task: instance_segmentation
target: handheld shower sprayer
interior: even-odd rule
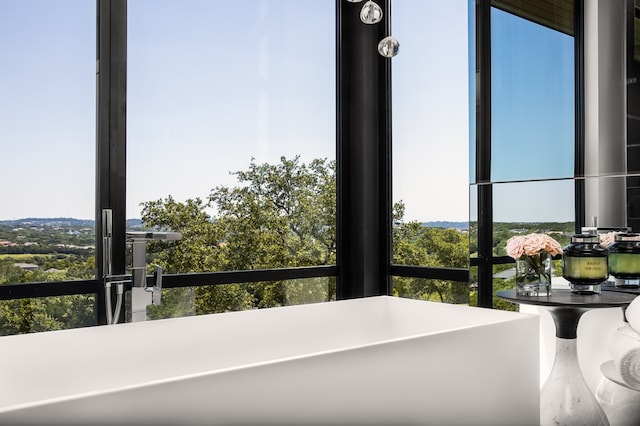
[[[111,325],[117,323],[121,312],[124,289],[124,284],[127,280],[125,276],[117,276],[112,274],[112,256],[113,218],[111,209],[102,209],[102,258],[103,274],[102,278],[105,288],[105,305],[106,310],[107,324]],[[112,311],[112,302],[111,287],[112,283],[116,283],[116,303],[115,312]]]

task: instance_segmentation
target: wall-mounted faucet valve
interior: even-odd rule
[[[126,239],[127,243],[131,244],[131,252],[132,262],[131,266],[132,276],[131,307],[131,321],[143,321],[147,319],[147,315],[146,311],[148,305],[160,305],[162,294],[162,268],[157,265],[154,275],[154,282],[152,286],[147,286],[146,261],[146,242],[152,240],[174,241],[181,239],[181,234],[177,232],[146,232],[126,232]]]
[[[157,265],[154,273],[153,286],[147,286],[146,261],[146,242],[150,240],[156,240],[173,241],[181,239],[181,234],[177,232],[126,232],[126,242],[131,245],[131,275],[113,275],[112,270],[112,236],[113,222],[111,209],[103,209],[102,214],[102,279],[105,290],[105,305],[107,324],[116,324],[119,319],[123,301],[125,284],[131,284],[130,311],[127,316],[132,321],[143,321],[147,319],[147,306],[151,304],[160,306],[162,297],[162,268]],[[112,307],[112,287],[115,283],[117,300],[114,313]]]

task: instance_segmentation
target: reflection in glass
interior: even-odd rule
[[[562,247],[568,244],[570,236],[575,229],[574,183],[573,179],[493,184],[493,238],[494,256],[506,256],[506,242],[512,235],[525,234],[535,232],[549,234],[559,242]]]
[[[492,7],[493,6],[533,22],[535,22],[558,31],[571,35],[575,35],[574,22],[574,0],[533,1],[511,0],[491,0]]]
[[[627,226],[627,197],[631,200],[632,194],[631,187],[628,192],[626,185],[627,176],[599,176],[601,177],[584,178],[585,196],[585,226],[591,226],[609,228],[623,228]]]
[[[640,176],[628,176],[627,179],[627,212],[627,225],[632,228],[633,232],[640,232]]]
[[[570,177],[574,175],[575,104],[574,89],[574,38],[568,35],[492,7],[491,18],[491,97],[492,101],[491,122],[492,129],[491,152],[492,158],[491,181],[505,181]]]
[[[481,93],[476,91],[480,89],[477,84],[477,80],[480,76],[479,64],[476,63],[476,27],[476,16],[475,12],[476,6],[476,0],[468,0],[468,26],[467,30],[468,38],[468,94],[469,144],[468,152],[469,160],[469,183],[476,183],[476,135],[477,115],[479,112],[480,105],[479,105]]]
[[[640,3],[638,0],[634,0],[634,7],[633,30],[633,36],[634,40],[633,47],[633,54],[634,60],[640,62],[640,18],[638,14],[640,7]]]
[[[563,180],[516,182],[493,184],[493,214],[494,222],[565,222],[574,220],[574,184],[573,179],[563,179]]]

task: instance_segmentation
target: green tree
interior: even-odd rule
[[[403,222],[404,206],[401,202],[394,205],[393,250],[393,260],[396,264],[441,267],[468,268],[469,260],[469,242],[467,234],[454,229],[435,228],[427,227],[416,221]],[[395,295],[426,300],[433,300],[450,303],[469,304],[469,283],[460,283],[443,280],[399,277],[393,279],[393,290]]]
[[[149,228],[179,231],[184,235],[181,240],[171,244],[156,243],[149,245],[149,252],[167,272],[203,272],[325,265],[335,263],[336,237],[335,162],[318,158],[305,165],[299,158],[289,159],[282,157],[278,164],[258,164],[252,160],[247,171],[234,172],[239,184],[234,187],[219,186],[212,190],[206,203],[197,198],[181,203],[171,198],[143,203],[142,220]],[[335,280],[324,280],[324,290],[319,292],[318,279],[291,282],[255,283],[200,287],[195,289],[195,312],[199,314],[257,307],[269,307],[309,301],[330,300],[335,297]],[[168,306],[163,313],[161,306],[152,310],[161,316],[172,315]],[[186,295],[175,292],[176,302]]]
[[[0,335],[8,335],[57,330],[82,327],[95,324],[95,295],[71,295],[69,296],[60,296],[37,299],[25,299],[0,301]]]
[[[236,186],[216,186],[205,199],[195,198],[180,202],[171,197],[143,203],[142,220],[148,229],[180,231],[183,239],[173,242],[152,241],[148,243],[149,263],[161,265],[166,273],[192,273],[328,265],[336,263],[336,162],[318,158],[304,164],[298,156],[291,159],[282,157],[277,164],[251,162],[246,170],[233,173],[237,179]],[[162,318],[314,302],[335,299],[335,277],[270,282],[201,286],[194,276],[193,287],[163,290],[163,305],[149,307],[150,318]],[[404,222],[404,203],[397,203],[393,210],[393,260],[397,264],[468,268],[469,244],[467,235],[456,230],[425,227],[417,222]],[[92,325],[95,320],[95,300],[90,296],[79,295],[43,299],[15,300],[0,303],[0,334],[10,334]],[[43,243],[33,257],[33,262],[41,266],[40,270],[27,272],[13,266],[11,260],[0,262],[0,282],[57,281],[94,278],[95,262],[93,253],[57,253],[55,249],[43,249],[45,240],[50,237],[49,247],[55,242],[55,235],[41,235]],[[399,277],[394,279],[394,293],[400,296],[454,303],[469,303],[469,288],[467,284],[441,280]],[[68,236],[70,244],[78,236]],[[57,271],[46,272],[49,267]]]

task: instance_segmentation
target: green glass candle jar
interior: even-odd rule
[[[615,242],[608,247],[609,253],[608,262],[610,275],[614,277],[614,282],[617,287],[640,287],[640,233],[622,233],[616,235]]]
[[[563,248],[563,258],[562,263],[563,277],[568,281],[573,292],[586,294],[601,293],[601,284],[608,279],[608,256],[609,252],[607,248],[599,244],[599,239],[597,235],[587,234],[576,234],[571,237],[571,243],[567,246]]]

